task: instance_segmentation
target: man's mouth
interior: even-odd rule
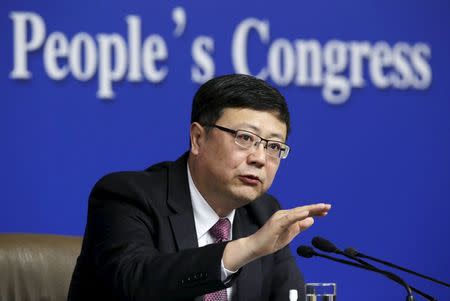
[[[242,175],[238,177],[244,184],[248,185],[255,186],[263,182],[261,180],[258,176],[252,175]]]

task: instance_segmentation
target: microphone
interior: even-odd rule
[[[297,248],[297,254],[305,258],[310,258],[316,255],[317,254],[314,250],[314,249],[310,247],[305,245],[302,245]]]
[[[376,267],[370,264],[365,261],[358,258],[352,255],[342,251],[335,246],[332,242],[324,238],[317,236],[312,239],[312,245],[318,249],[325,252],[334,253],[342,255],[348,258],[358,262],[363,265],[368,266],[372,268],[377,269]]]
[[[344,250],[344,253],[354,257],[360,257],[375,261],[393,268],[398,269],[403,271],[414,275],[428,280],[445,286],[450,287],[450,284],[440,280],[427,276],[417,272],[411,270],[394,264],[386,261],[369,256],[361,253],[355,249],[353,248],[348,248]]]
[[[312,247],[302,245],[297,248],[297,254],[301,256],[306,258],[310,258],[316,256],[324,258],[340,263],[356,267],[361,269],[368,270],[385,275],[390,272],[387,272],[357,263],[352,262],[347,260],[341,259],[316,252]],[[392,273],[393,277],[399,278],[396,280],[392,279],[403,286],[407,290],[407,294],[406,301],[415,301],[414,297],[412,294],[411,289],[402,279]]]
[[[363,265],[379,271],[386,276],[391,279],[402,285],[407,285],[413,291],[417,293],[428,300],[433,301],[437,300],[435,298],[412,286],[408,284],[401,278],[397,275],[385,270],[378,269],[378,268],[363,260],[354,256],[353,252],[342,251],[335,246],[332,242],[324,238],[317,236],[312,239],[313,246],[322,251],[326,252],[330,252],[342,255],[346,257],[356,261]],[[351,249],[355,251],[357,250]]]
[[[310,258],[314,256],[316,256],[328,259],[337,262],[341,263],[360,268],[366,270],[371,270],[371,268],[364,266],[360,264],[356,263],[346,260],[326,255],[326,254],[319,253],[315,251],[312,247],[302,245],[297,248],[297,254],[305,258]]]

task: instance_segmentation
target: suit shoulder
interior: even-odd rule
[[[265,194],[260,197],[246,206],[248,212],[256,221],[259,225],[263,225],[275,212],[281,209],[281,206],[276,198],[269,194]]]
[[[260,207],[261,210],[265,210],[269,211],[273,213],[281,209],[281,206],[279,202],[275,197],[271,195],[266,193],[256,200],[255,201],[254,203],[256,207]]]
[[[109,173],[99,179],[92,189],[90,197],[96,199],[102,199],[114,197],[124,198],[122,197],[137,199],[154,196],[159,196],[165,193],[165,188],[167,185],[167,179],[168,169],[171,163],[169,162],[163,162],[152,166],[145,170],[139,171],[124,171]]]

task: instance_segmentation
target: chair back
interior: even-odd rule
[[[0,234],[0,301],[66,301],[68,289],[77,258],[80,252],[82,241],[82,237],[63,236],[59,235],[29,234]]]

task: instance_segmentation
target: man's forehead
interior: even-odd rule
[[[262,111],[244,108],[228,108],[224,110],[222,115],[218,121],[228,122],[227,126],[232,126],[236,129],[242,129],[251,131],[257,134],[263,135],[267,138],[271,138],[286,139],[287,124],[279,118],[279,113],[272,111]]]
[[[285,140],[285,130],[270,130],[266,131],[258,126],[256,126],[246,122],[238,124],[234,126],[238,129],[248,130],[258,135],[264,136],[263,137],[263,138],[279,140]]]

